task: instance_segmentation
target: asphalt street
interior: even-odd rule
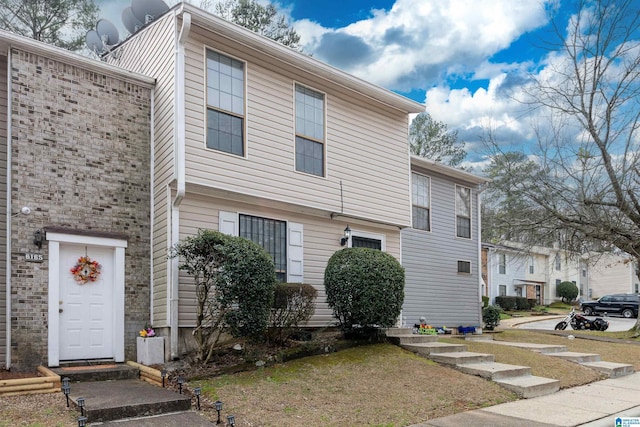
[[[558,318],[539,321],[529,322],[523,323],[516,326],[517,328],[526,329],[554,330],[556,324],[562,320],[564,316],[558,316]],[[627,331],[634,325],[637,319],[627,319],[620,317],[604,317],[609,323],[609,327],[606,331]],[[587,318],[592,319],[604,316],[587,316]],[[570,330],[571,326],[568,326],[566,330]]]

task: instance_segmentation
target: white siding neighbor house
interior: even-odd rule
[[[589,294],[585,296],[589,299],[596,299],[608,294],[629,293],[640,293],[640,280],[637,274],[637,265],[635,261],[632,257],[625,253],[617,254],[608,253],[595,255],[590,259],[593,263],[589,269]]]

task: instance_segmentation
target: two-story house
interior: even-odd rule
[[[148,320],[151,234],[150,221],[151,120],[154,80],[150,78],[0,30],[0,367],[28,369],[40,364],[57,366],[60,360],[79,359],[110,359],[120,362],[135,354],[135,331]]]
[[[323,275],[328,259],[340,246],[347,225],[352,233],[345,245],[375,247],[401,258],[401,228],[411,227],[411,178],[408,165],[408,136],[409,114],[424,111],[424,106],[357,78],[190,5],[182,2],[122,43],[108,59],[111,64],[156,78],[155,102],[153,192],[153,253],[152,320],[157,332],[169,337],[171,358],[184,351],[191,327],[195,324],[195,288],[178,270],[178,259],[167,259],[168,249],[201,227],[246,237],[262,244],[275,259],[278,280],[293,282],[305,282],[316,286],[320,294],[311,326],[325,326],[334,322],[324,298]]]
[[[481,325],[482,319],[481,313],[480,214],[480,184],[487,182],[485,178],[420,157],[411,156],[412,199],[412,227],[402,230],[402,263],[406,272],[405,297],[402,314],[404,324],[411,325],[419,322],[420,317],[425,317],[430,324],[440,326],[460,326]]]
[[[595,254],[590,254],[589,261],[588,277],[589,289],[588,294],[584,294],[582,298],[589,299],[596,299],[608,294],[625,293],[640,293],[640,280],[638,276],[638,267],[634,258],[625,253],[599,253]]]

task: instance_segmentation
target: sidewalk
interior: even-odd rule
[[[615,379],[609,379],[560,391],[550,395],[506,403],[478,410],[470,411],[428,421],[411,427],[426,427],[430,426],[447,427],[466,425],[477,427],[512,427],[516,425],[529,427],[558,426],[614,427],[616,417],[640,417],[640,372]]]
[[[527,427],[564,426],[616,427],[615,419],[619,417],[640,417],[640,371],[631,375],[595,382],[587,385],[570,388],[548,395],[529,399],[525,399],[427,421],[410,427],[457,427],[463,425],[478,427],[512,427],[516,425]],[[564,316],[537,316],[502,320],[497,330],[508,329],[529,321],[537,321],[563,317]]]

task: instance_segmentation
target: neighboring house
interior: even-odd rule
[[[637,274],[637,265],[633,257],[625,253],[619,254],[607,253],[609,254],[595,254],[591,259],[592,264],[588,271],[589,273],[589,294],[585,296],[588,299],[596,299],[608,294],[629,293],[640,293],[640,280]]]
[[[408,145],[409,114],[424,111],[424,106],[357,78],[183,2],[122,43],[107,60],[115,65],[156,78],[155,101],[153,199],[153,254],[152,320],[157,332],[169,338],[168,356],[179,357],[187,348],[195,318],[195,290],[189,278],[178,272],[178,259],[167,259],[167,250],[202,227],[259,241],[274,257],[278,280],[313,284],[319,291],[318,304],[310,326],[326,326],[335,322],[325,301],[323,274],[329,257],[342,247],[340,243],[347,225],[353,231],[345,245],[379,248],[401,259],[400,229],[411,226],[411,176],[409,172]]]
[[[150,214],[151,126],[153,79],[0,30],[0,182],[0,293],[0,366],[30,369],[39,364],[54,366],[67,359],[112,359],[119,362],[135,356],[136,331],[149,319],[149,292],[151,233]],[[83,255],[102,264],[100,274],[86,284],[76,281],[70,270]]]
[[[539,304],[543,304],[548,291],[547,261],[548,257],[546,251],[540,251],[540,248],[531,248],[525,251],[522,246],[509,242],[501,244],[483,244],[482,248],[486,262],[486,273],[487,295],[493,304],[496,296],[518,296],[537,300]]]
[[[425,316],[428,323],[437,326],[461,326],[481,325],[481,289],[479,185],[488,181],[464,171],[440,164],[428,159],[411,156],[412,180],[412,227],[402,230],[402,262],[406,272],[405,297],[402,315],[404,323],[410,326],[419,322],[420,317]]]
[[[497,296],[521,296],[531,299],[536,299],[539,304],[548,304],[562,299],[557,292],[557,285],[565,281],[573,282],[579,289],[578,298],[588,298],[590,288],[592,267],[588,258],[555,248],[549,248],[536,246],[530,247],[514,242],[507,242],[497,244],[483,244],[482,249],[487,260],[486,267],[487,294],[492,304]]]

